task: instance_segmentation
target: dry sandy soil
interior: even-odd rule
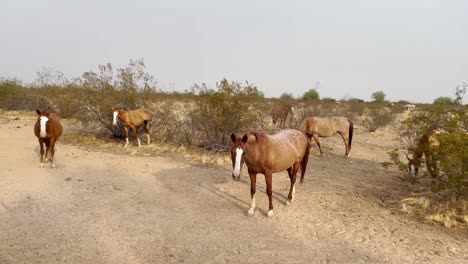
[[[464,230],[447,229],[437,224],[422,221],[399,211],[399,195],[406,185],[394,177],[395,172],[383,170],[378,163],[386,159],[386,152],[395,146],[390,133],[368,134],[357,128],[351,158],[344,158],[344,147],[339,137],[322,140],[327,155],[319,158],[317,149],[314,145],[304,184],[297,186],[296,199],[290,207],[285,205],[289,184],[286,172],[275,174],[273,181],[275,213],[273,218],[264,217],[268,206],[263,177],[258,178],[257,212],[251,217],[245,215],[250,203],[249,181],[244,170],[241,182],[234,182],[231,177],[230,164],[216,165],[201,165],[174,154],[144,154],[145,145],[140,150],[134,144],[122,153],[122,142],[113,149],[66,143],[65,139],[58,142],[56,157],[57,169],[50,169],[50,163],[43,168],[39,167],[38,144],[33,132],[33,116],[17,120],[10,118],[0,119],[0,263],[276,263],[468,263],[468,233]],[[70,131],[70,125],[64,121],[65,133]]]

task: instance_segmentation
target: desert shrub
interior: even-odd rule
[[[325,103],[335,103],[337,102],[336,99],[329,97],[324,97],[326,98],[322,98],[321,101]]]
[[[154,111],[153,124],[155,124],[155,129],[152,129],[153,133],[162,141],[170,142],[174,144],[187,146],[195,144],[197,137],[197,130],[192,120],[190,104],[191,103],[182,105],[182,103],[171,100],[166,100]]]
[[[429,189],[432,193],[421,198],[427,199],[431,206],[425,213],[430,215],[425,218],[430,220],[440,222],[447,226],[453,226],[461,223],[460,219],[465,219],[464,225],[468,224],[466,206],[468,195],[468,136],[462,120],[467,114],[466,108],[460,104],[454,104],[450,106],[440,106],[425,107],[425,111],[412,112],[407,119],[403,120],[396,131],[403,151],[396,149],[389,153],[390,160],[381,164],[385,167],[396,166],[400,172],[400,178],[411,183],[419,183]],[[436,134],[435,138],[438,143],[437,153],[433,153],[436,160],[432,160],[430,164],[424,164],[424,158],[420,167],[419,177],[415,178],[409,174],[406,161],[399,160],[401,152],[414,153],[416,147],[423,148],[427,146],[418,146],[419,138],[436,128],[443,132]],[[438,166],[438,173],[434,174],[427,170],[424,165]],[[456,94],[456,102],[461,102],[461,97],[465,92]],[[431,174],[431,181],[422,181]]]
[[[394,115],[390,112],[384,109],[381,109],[375,108],[370,110],[369,110],[366,116],[363,121],[363,126],[370,132],[374,132],[378,129],[387,125],[393,121],[394,119]]]
[[[259,99],[257,89],[254,85],[246,83],[245,85],[237,82],[233,82],[223,79],[217,86],[216,92],[210,94],[208,87],[204,84],[193,86],[194,93],[198,94],[195,104],[195,108],[191,115],[192,120],[200,137],[200,145],[208,150],[219,151],[226,151],[230,140],[230,133],[244,132],[250,129],[255,129],[259,119],[257,111],[254,111],[253,102]]]
[[[152,76],[145,71],[145,66],[143,60],[130,60],[130,63],[125,67],[114,70],[111,64],[101,65],[98,66],[98,74],[92,71],[84,73],[76,82],[80,89],[74,100],[78,102],[80,111],[76,115],[77,119],[87,126],[93,126],[97,124],[102,128],[111,133],[115,137],[123,138],[124,134],[121,124],[116,127],[112,126],[112,112],[111,107],[116,106],[125,107],[129,109],[133,109],[141,107],[149,107],[148,99],[154,95],[156,88],[155,83]]]
[[[363,102],[355,100],[353,100],[348,102],[349,106],[349,114],[352,115],[362,116],[363,115],[366,108],[366,104]]]

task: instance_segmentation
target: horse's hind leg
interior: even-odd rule
[[[248,211],[248,215],[252,215],[254,212],[256,205],[255,197],[256,187],[256,173],[249,172],[250,179],[251,183],[251,206]]]
[[[348,137],[345,133],[339,132],[339,133],[343,140],[345,145],[345,154],[348,158],[349,154],[349,150]]]
[[[288,173],[290,177],[291,184],[290,191],[288,197],[288,201],[287,199],[286,205],[288,205],[294,200],[295,190],[295,185],[297,173],[300,167],[300,163],[296,163],[292,167],[288,169]]]
[[[269,200],[269,210],[267,214],[267,217],[269,217],[273,216],[273,211],[272,194],[272,173],[270,170],[269,172],[265,172],[265,178],[267,189],[267,193]]]
[[[323,152],[321,148],[320,142],[318,134],[314,133],[313,136],[314,140],[315,140],[320,152],[320,155],[323,156]]]

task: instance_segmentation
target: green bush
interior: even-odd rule
[[[363,124],[369,132],[374,132],[379,128],[386,126],[394,120],[394,116],[391,112],[384,109],[380,109],[374,108],[376,109],[371,109],[367,114],[367,115],[363,121]]]
[[[218,151],[227,151],[231,133],[245,132],[250,129],[254,129],[259,122],[260,116],[253,106],[256,101],[260,99],[258,89],[254,86],[248,83],[244,85],[224,79],[218,84],[217,90],[213,93],[207,91],[211,90],[204,84],[200,85],[194,85],[193,92],[199,95],[196,99],[195,108],[191,115],[191,119],[199,136],[201,146],[209,150]]]

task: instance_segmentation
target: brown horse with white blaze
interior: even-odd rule
[[[117,118],[119,118],[123,124],[126,136],[126,143],[124,146],[125,149],[129,143],[129,139],[128,128],[132,129],[134,135],[137,140],[139,148],[141,147],[141,143],[137,133],[137,127],[141,125],[144,129],[147,137],[147,143],[150,144],[149,128],[149,124],[152,120],[152,115],[149,111],[145,109],[127,110],[123,108],[117,107],[112,107],[113,115],[113,125],[116,126],[117,124]]]
[[[249,216],[253,214],[256,206],[255,198],[256,186],[256,177],[258,173],[264,174],[267,188],[267,194],[269,198],[269,210],[267,214],[268,218],[273,215],[272,191],[272,174],[281,171],[287,170],[289,175],[291,184],[287,204],[290,204],[294,200],[296,175],[300,167],[301,170],[301,178],[300,182],[302,183],[305,175],[309,154],[309,140],[304,134],[299,131],[291,129],[279,131],[277,134],[271,135],[261,132],[251,131],[238,138],[235,134],[231,135],[232,144],[231,149],[231,156],[233,167],[233,176],[234,180],[239,180],[241,168],[243,161],[247,166],[251,184],[251,206],[248,212]]]
[[[337,133],[341,135],[345,145],[345,155],[348,156],[350,155],[352,141],[353,135],[353,128],[354,126],[352,121],[344,117],[331,117],[327,118],[319,117],[309,117],[302,121],[301,125],[299,128],[299,130],[309,136],[314,138],[319,148],[321,156],[323,152],[321,148],[320,143],[319,137],[331,137]]]
[[[55,150],[55,144],[57,140],[63,132],[62,126],[58,118],[54,113],[50,113],[46,111],[35,110],[38,115],[38,118],[34,126],[34,132],[39,141],[40,149],[40,163],[41,169],[44,165],[44,162],[47,162],[46,158],[50,155],[50,160],[52,164],[52,168],[56,167],[54,158]],[[46,147],[45,156],[44,155],[44,143]]]

